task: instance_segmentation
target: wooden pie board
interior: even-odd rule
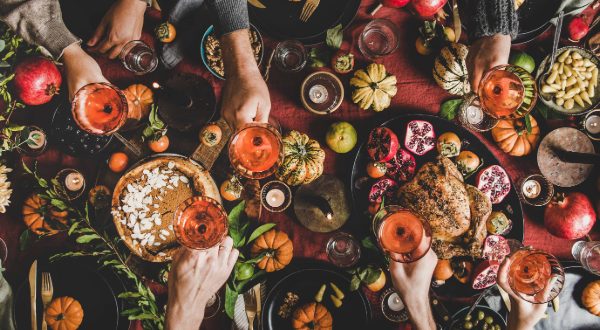
[[[587,153],[594,153],[594,146],[590,139],[582,132],[574,128],[566,127],[562,127],[552,131],[544,137],[540,144],[537,155],[537,160],[540,171],[548,180],[557,186],[562,187],[573,187],[585,181],[592,172],[594,165],[590,164],[569,163],[561,160],[551,149],[552,146],[568,151]]]

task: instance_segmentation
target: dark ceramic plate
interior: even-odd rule
[[[308,45],[317,44],[325,41],[326,31],[330,28],[340,24],[345,28],[349,26],[356,14],[360,5],[360,0],[321,0],[317,8],[307,22],[303,22],[298,19],[305,1],[293,2],[286,0],[259,0],[267,7],[263,9],[257,8],[249,4],[248,7],[251,20],[258,28],[262,33],[281,40],[292,39],[298,40]]]
[[[263,330],[281,330],[292,329],[291,318],[283,319],[277,314],[288,291],[295,293],[300,297],[296,308],[314,301],[314,297],[322,284],[327,284],[327,289],[322,302],[332,315],[334,329],[368,329],[371,316],[371,310],[367,299],[361,290],[349,292],[350,280],[349,275],[330,265],[320,262],[305,260],[296,260],[280,274],[272,274],[276,276],[267,280],[268,293],[264,303],[261,324]],[[335,284],[345,293],[342,306],[337,309],[328,296],[334,292],[329,286],[330,281]]]
[[[502,329],[506,329],[506,322],[504,318],[496,311],[486,306],[480,305],[477,305],[471,314],[474,320],[478,312],[479,311],[483,311],[486,316],[492,316],[495,324],[499,324]],[[460,310],[452,316],[452,322],[449,328],[450,330],[457,329],[463,329],[461,326],[467,313],[471,306],[467,306]]]
[[[491,165],[501,165],[495,157],[479,139],[469,131],[453,122],[448,121],[436,116],[421,114],[409,114],[399,116],[380,125],[389,128],[397,134],[400,144],[404,149],[403,145],[407,123],[413,120],[422,120],[430,122],[433,126],[437,137],[448,131],[456,133],[463,142],[463,150],[469,150],[478,155],[483,161],[482,169]],[[370,160],[364,142],[358,152],[353,167],[351,177],[351,191],[356,214],[363,217],[370,218],[368,211],[368,194],[372,185],[376,180],[368,178],[366,171],[366,166]],[[512,231],[504,237],[523,241],[523,218],[522,207],[514,184],[511,180],[511,191],[500,204],[493,205],[493,209],[497,211],[504,211],[513,223]],[[438,295],[444,297],[467,297],[476,295],[482,291],[472,289],[470,285],[463,284],[452,278],[446,284],[434,289]],[[434,161],[439,153],[434,149],[422,156],[414,155],[417,165],[417,171],[425,163]],[[476,185],[476,172],[465,180],[466,184]]]
[[[122,330],[129,328],[129,322],[126,318],[121,317],[122,303],[115,297],[124,290],[123,285],[115,274],[107,271],[100,272],[96,270],[93,263],[82,262],[81,260],[65,260],[49,263],[38,260],[38,292],[37,296],[38,324],[38,329],[41,329],[42,305],[39,289],[41,285],[41,272],[51,272],[54,289],[54,298],[62,296],[71,296],[80,302],[84,311],[84,319],[79,329],[105,330],[116,329]],[[17,329],[30,329],[30,307],[29,284],[26,280],[16,292],[14,301]]]

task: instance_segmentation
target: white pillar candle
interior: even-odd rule
[[[73,172],[68,174],[65,178],[65,184],[66,188],[70,191],[78,191],[83,188],[84,183],[84,179],[81,173],[77,172]]]

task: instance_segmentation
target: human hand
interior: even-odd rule
[[[93,36],[87,43],[90,51],[106,54],[110,59],[114,59],[118,57],[124,45],[130,41],[140,39],[144,19],[144,15],[147,5],[145,1],[137,0],[117,0],[111,7],[104,16],[97,28]]]
[[[221,38],[224,64],[227,79],[223,90],[221,111],[223,117],[229,124],[233,128],[239,128],[245,124],[255,121],[258,122],[268,122],[271,105],[269,92],[266,84],[257,66],[250,43],[247,30],[240,30],[227,34]]]
[[[486,71],[496,66],[508,63],[510,53],[511,41],[510,35],[496,34],[494,35],[480,38],[470,46],[466,61],[472,92],[477,93],[479,86],[481,80]]]
[[[389,268],[392,282],[405,305],[409,314],[411,320],[416,329],[437,329],[434,321],[429,300],[429,291],[434,270],[438,260],[437,256],[434,251],[430,249],[425,256],[415,262],[409,263],[401,263],[390,260],[390,264]]]
[[[76,92],[82,87],[91,83],[108,82],[106,78],[103,75],[98,63],[88,54],[82,49],[78,43],[75,43],[70,45],[65,49],[61,58],[64,65],[68,90],[69,100],[72,100]]]
[[[187,330],[198,330],[204,316],[204,310],[207,302],[226,282],[234,266],[239,254],[238,250],[233,247],[233,241],[229,236],[220,245],[207,250],[193,250],[182,246],[173,259],[168,284],[168,298],[166,320],[166,329]]]
[[[508,325],[507,329],[514,330],[524,330],[533,329],[536,324],[544,317],[548,304],[535,304],[528,302],[516,295],[508,283],[508,275],[511,263],[511,258],[506,258],[499,270],[497,278],[497,282],[498,286],[508,293],[510,298],[511,308],[508,318]]]

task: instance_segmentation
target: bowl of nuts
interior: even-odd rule
[[[217,78],[225,80],[225,72],[224,63],[222,55],[222,50],[219,39],[216,33],[213,24],[207,28],[201,40],[200,51],[202,61],[206,68]],[[258,66],[261,64],[264,51],[264,45],[262,37],[256,27],[251,24],[249,31],[249,38],[254,57]]]
[[[556,55],[556,59],[554,63],[550,63],[550,56],[547,56],[541,63],[538,69],[536,77],[541,101],[553,110],[566,115],[581,115],[586,113],[597,106],[600,101],[599,78],[598,72],[599,60],[589,51],[582,48],[571,46],[558,49]],[[550,64],[551,66],[549,72],[547,69]]]

